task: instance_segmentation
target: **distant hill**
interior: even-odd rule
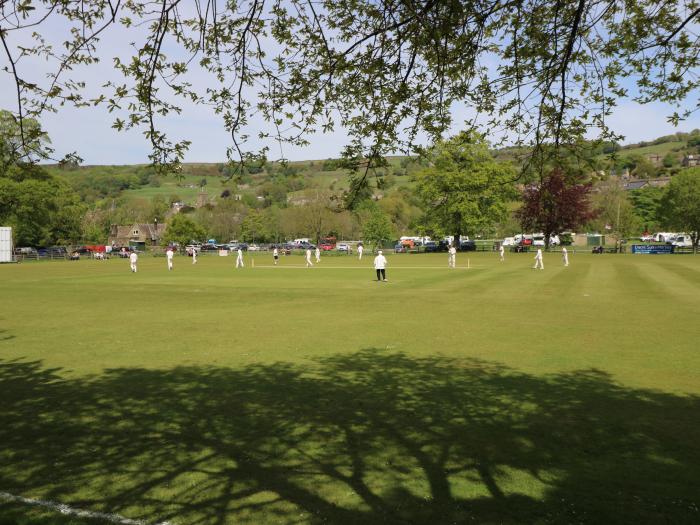
[[[293,198],[296,193],[310,189],[326,189],[340,192],[348,188],[347,172],[340,168],[337,158],[291,162],[285,165],[275,162],[250,166],[238,183],[228,179],[230,174],[226,165],[221,163],[185,163],[179,178],[158,176],[149,165],[59,167],[55,165],[46,166],[49,171],[67,180],[86,201],[93,202],[105,199],[125,198],[130,199],[149,199],[160,197],[169,201],[180,200],[193,205],[202,193],[212,200],[226,190],[246,200]],[[602,144],[594,153],[601,170],[611,173],[636,170],[647,177],[673,174],[682,168],[683,159],[688,155],[700,155],[700,129],[690,132],[681,132],[630,145]],[[377,191],[388,192],[413,186],[413,175],[422,167],[415,158],[396,156],[388,158],[389,166],[379,171],[383,187]],[[493,152],[496,157],[503,160],[514,160],[524,151],[511,148],[504,148]]]

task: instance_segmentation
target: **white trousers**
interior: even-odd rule
[[[237,257],[236,264],[236,268],[243,267],[244,267],[243,257]]]
[[[544,268],[543,264],[543,260],[539,258],[536,258],[535,261],[535,266],[533,266],[534,270],[538,268],[543,270]]]
[[[137,272],[137,267],[136,263],[130,263],[130,268],[132,272]]]

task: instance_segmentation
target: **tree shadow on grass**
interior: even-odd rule
[[[372,349],[318,360],[311,367],[288,364],[256,365],[244,368],[184,367],[170,370],[116,369],[90,379],[63,379],[60,370],[43,368],[40,362],[0,362],[0,490],[151,520],[168,520],[180,524],[271,523],[417,523],[698,523],[700,486],[700,399],[621,387],[602,371],[590,370],[541,377],[523,373],[495,363],[439,357],[419,358]]]

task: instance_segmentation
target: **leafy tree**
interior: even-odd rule
[[[375,207],[364,221],[362,225],[362,237],[363,241],[372,245],[376,248],[380,248],[389,241],[396,236],[394,228],[388,215],[382,211],[380,207]]]
[[[158,195],[153,197],[151,201],[151,206],[149,220],[152,221],[156,218],[160,223],[164,222],[168,213],[170,209],[170,205],[166,199],[162,195]]]
[[[42,130],[38,121],[31,118],[21,118],[8,111],[0,109],[0,174],[4,172],[13,164],[49,158],[51,152],[49,136]],[[0,23],[0,32],[3,27]]]
[[[618,241],[639,232],[641,225],[641,221],[635,213],[635,209],[619,179],[612,178],[597,186],[597,191],[593,197],[593,201],[596,212],[595,229],[602,231],[609,229]]]
[[[8,170],[10,176],[0,177],[0,223],[13,227],[16,244],[24,245],[49,245],[75,242],[81,238],[80,222],[85,208],[78,197],[63,181],[42,172],[41,167],[15,166]]]
[[[646,187],[638,190],[633,190],[629,192],[630,200],[635,209],[635,212],[642,222],[644,229],[648,231],[656,230],[659,223],[659,213],[661,202],[664,192],[662,188],[656,187]]]
[[[206,238],[206,232],[203,227],[185,215],[177,213],[168,221],[165,233],[162,237],[161,242],[164,246],[174,242],[179,244],[180,246],[184,246],[188,244],[192,241],[199,241]]]
[[[671,168],[679,165],[679,162],[677,156],[672,153],[669,153],[664,156],[662,163],[663,161],[663,166],[666,168]]]
[[[592,209],[589,197],[592,187],[591,183],[583,184],[568,181],[561,170],[554,170],[539,184],[533,184],[526,187],[523,193],[523,206],[518,210],[517,215],[524,229],[543,233],[545,237],[546,248],[548,248],[550,237],[567,230],[573,230],[586,223],[595,217],[595,213]]]
[[[657,173],[657,169],[654,165],[648,158],[643,156],[638,155],[634,157],[634,168],[632,172],[635,177],[643,179],[647,179],[656,177]]]
[[[696,94],[696,79],[685,73],[697,67],[700,44],[694,34],[699,9],[696,1],[608,0],[490,2],[421,0],[325,0],[314,2],[272,0],[202,1],[194,11],[182,0],[141,0],[128,2],[23,0],[3,3],[0,36],[5,50],[2,67],[14,78],[17,94],[15,116],[22,122],[65,104],[84,106],[103,104],[115,113],[114,129],[142,128],[153,149],[151,160],[173,169],[185,154],[190,141],[172,138],[163,131],[162,120],[180,113],[179,97],[208,108],[221,117],[232,141],[228,156],[245,165],[245,141],[259,121],[250,116],[257,111],[270,123],[259,135],[303,145],[312,131],[332,132],[338,125],[348,129],[353,153],[367,160],[358,177],[365,178],[389,150],[407,149],[423,134],[436,139],[451,126],[450,108],[458,104],[488,116],[486,127],[509,130],[517,145],[572,144],[596,127],[605,140],[615,140],[605,121],[617,99],[628,96],[631,81],[636,83],[638,101],[681,101]],[[86,98],[85,82],[71,76],[98,62],[97,43],[113,26],[136,27],[132,56],[113,59],[124,80],[109,83],[93,98]],[[36,82],[32,60],[47,60],[53,67],[45,82]],[[210,82],[192,81],[203,70],[211,75]],[[23,143],[28,145],[26,126],[21,126]],[[685,114],[673,114],[670,120],[679,122]]]
[[[462,133],[447,141],[439,142],[429,153],[428,158],[431,166],[418,174],[417,192],[425,209],[423,224],[427,230],[439,234],[452,234],[457,239],[466,234],[473,235],[489,229],[495,224],[504,220],[507,213],[507,202],[516,195],[513,187],[514,171],[509,164],[496,162],[489,153],[487,145],[483,138],[477,134]]]
[[[334,213],[331,209],[332,204],[330,192],[319,190],[310,190],[310,197],[307,203],[301,209],[301,221],[304,231],[312,235],[316,243],[320,243],[321,238],[325,236],[331,228],[333,223]]]
[[[270,233],[264,210],[259,210],[253,209],[246,215],[241,224],[240,229],[240,236],[243,241],[250,242],[259,242],[267,240],[270,236]]]
[[[691,236],[694,252],[697,253],[698,245],[700,238],[700,169],[694,168],[682,172],[672,178],[661,201],[661,218],[663,223],[673,229],[687,233]]]

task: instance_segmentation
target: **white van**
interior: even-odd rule
[[[671,241],[672,237],[676,235],[675,233],[665,232],[659,232],[654,234],[654,241],[657,242],[662,242],[666,243]]]
[[[677,247],[692,247],[692,240],[690,235],[684,234],[678,234],[672,242],[672,246]]]

